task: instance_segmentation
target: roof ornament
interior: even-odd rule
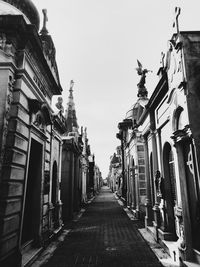
[[[72,79],[70,82],[70,91],[69,89],[70,93],[73,92],[74,81]]]
[[[179,7],[175,7],[174,17],[173,24],[173,28],[177,27],[176,28],[177,34],[181,33],[180,32],[179,29],[179,25],[178,20],[181,10],[181,8]]]
[[[48,33],[48,29],[47,31],[46,25],[48,20],[47,13],[47,9],[42,9],[43,15],[43,26],[41,32],[40,30],[40,34],[45,35],[49,34]]]
[[[60,113],[63,113],[64,111],[63,103],[63,99],[60,95],[57,99],[57,103],[55,105],[57,109],[58,109]]]
[[[161,55],[160,64],[163,69],[165,66],[165,53],[163,52],[161,52]]]
[[[151,70],[143,69],[143,67],[141,63],[137,59],[138,68],[136,68],[137,72],[137,74],[141,76],[141,78],[138,84],[137,85],[138,89],[138,93],[137,96],[140,97],[147,97],[148,93],[148,92],[145,86],[146,80],[146,73],[151,72],[152,72]]]

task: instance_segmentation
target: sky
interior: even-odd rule
[[[65,108],[68,100],[70,80],[74,79],[74,98],[79,127],[87,127],[88,137],[92,152],[104,178],[108,175],[110,159],[120,142],[116,137],[118,130],[118,123],[125,118],[126,113],[137,100],[137,85],[140,77],[136,74],[137,59],[142,63],[143,67],[153,71],[146,77],[146,86],[150,96],[158,81],[157,72],[160,66],[161,52],[167,52],[167,42],[176,30],[172,27],[175,7],[181,7],[181,13],[179,19],[179,30],[200,30],[200,21],[199,16],[200,0],[145,0],[141,1],[129,0],[32,0],[40,13],[41,19],[41,28],[43,23],[42,9],[46,7],[48,15],[47,29],[52,37],[56,48],[56,57],[61,85],[63,89],[63,99]]]

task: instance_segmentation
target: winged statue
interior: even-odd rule
[[[153,72],[151,70],[143,69],[143,67],[140,61],[138,60],[137,59],[138,68],[136,68],[138,75],[143,75],[149,72]]]
[[[137,83],[138,89],[138,96],[147,96],[147,91],[145,87],[146,79],[146,73],[151,72],[153,71],[151,71],[143,68],[143,67],[140,61],[138,59],[137,61],[138,67],[136,68],[137,72],[137,74],[141,76],[141,78],[138,84]]]

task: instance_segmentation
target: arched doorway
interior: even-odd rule
[[[25,188],[24,210],[23,214],[22,229],[21,244],[24,248],[28,244],[32,243],[37,244],[39,241],[39,237],[41,214],[41,190],[42,168],[42,161],[43,145],[38,142],[32,138],[30,147],[29,160],[27,174],[27,178]]]
[[[176,190],[176,180],[174,164],[174,159],[173,152],[169,143],[165,143],[163,150],[163,159],[164,179],[164,199],[166,210],[166,220],[165,225],[166,227],[165,231],[167,231],[171,233],[174,240],[177,239],[175,225],[175,218],[174,209],[176,202],[177,197]]]

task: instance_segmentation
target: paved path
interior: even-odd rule
[[[42,265],[42,267],[160,267],[162,266],[140,234],[138,230],[137,230],[140,225],[137,221],[131,221],[126,214],[123,209],[118,203],[113,194],[107,187],[103,187],[101,192],[87,208],[85,212],[78,222],[76,222],[72,230],[61,244],[47,263]]]

